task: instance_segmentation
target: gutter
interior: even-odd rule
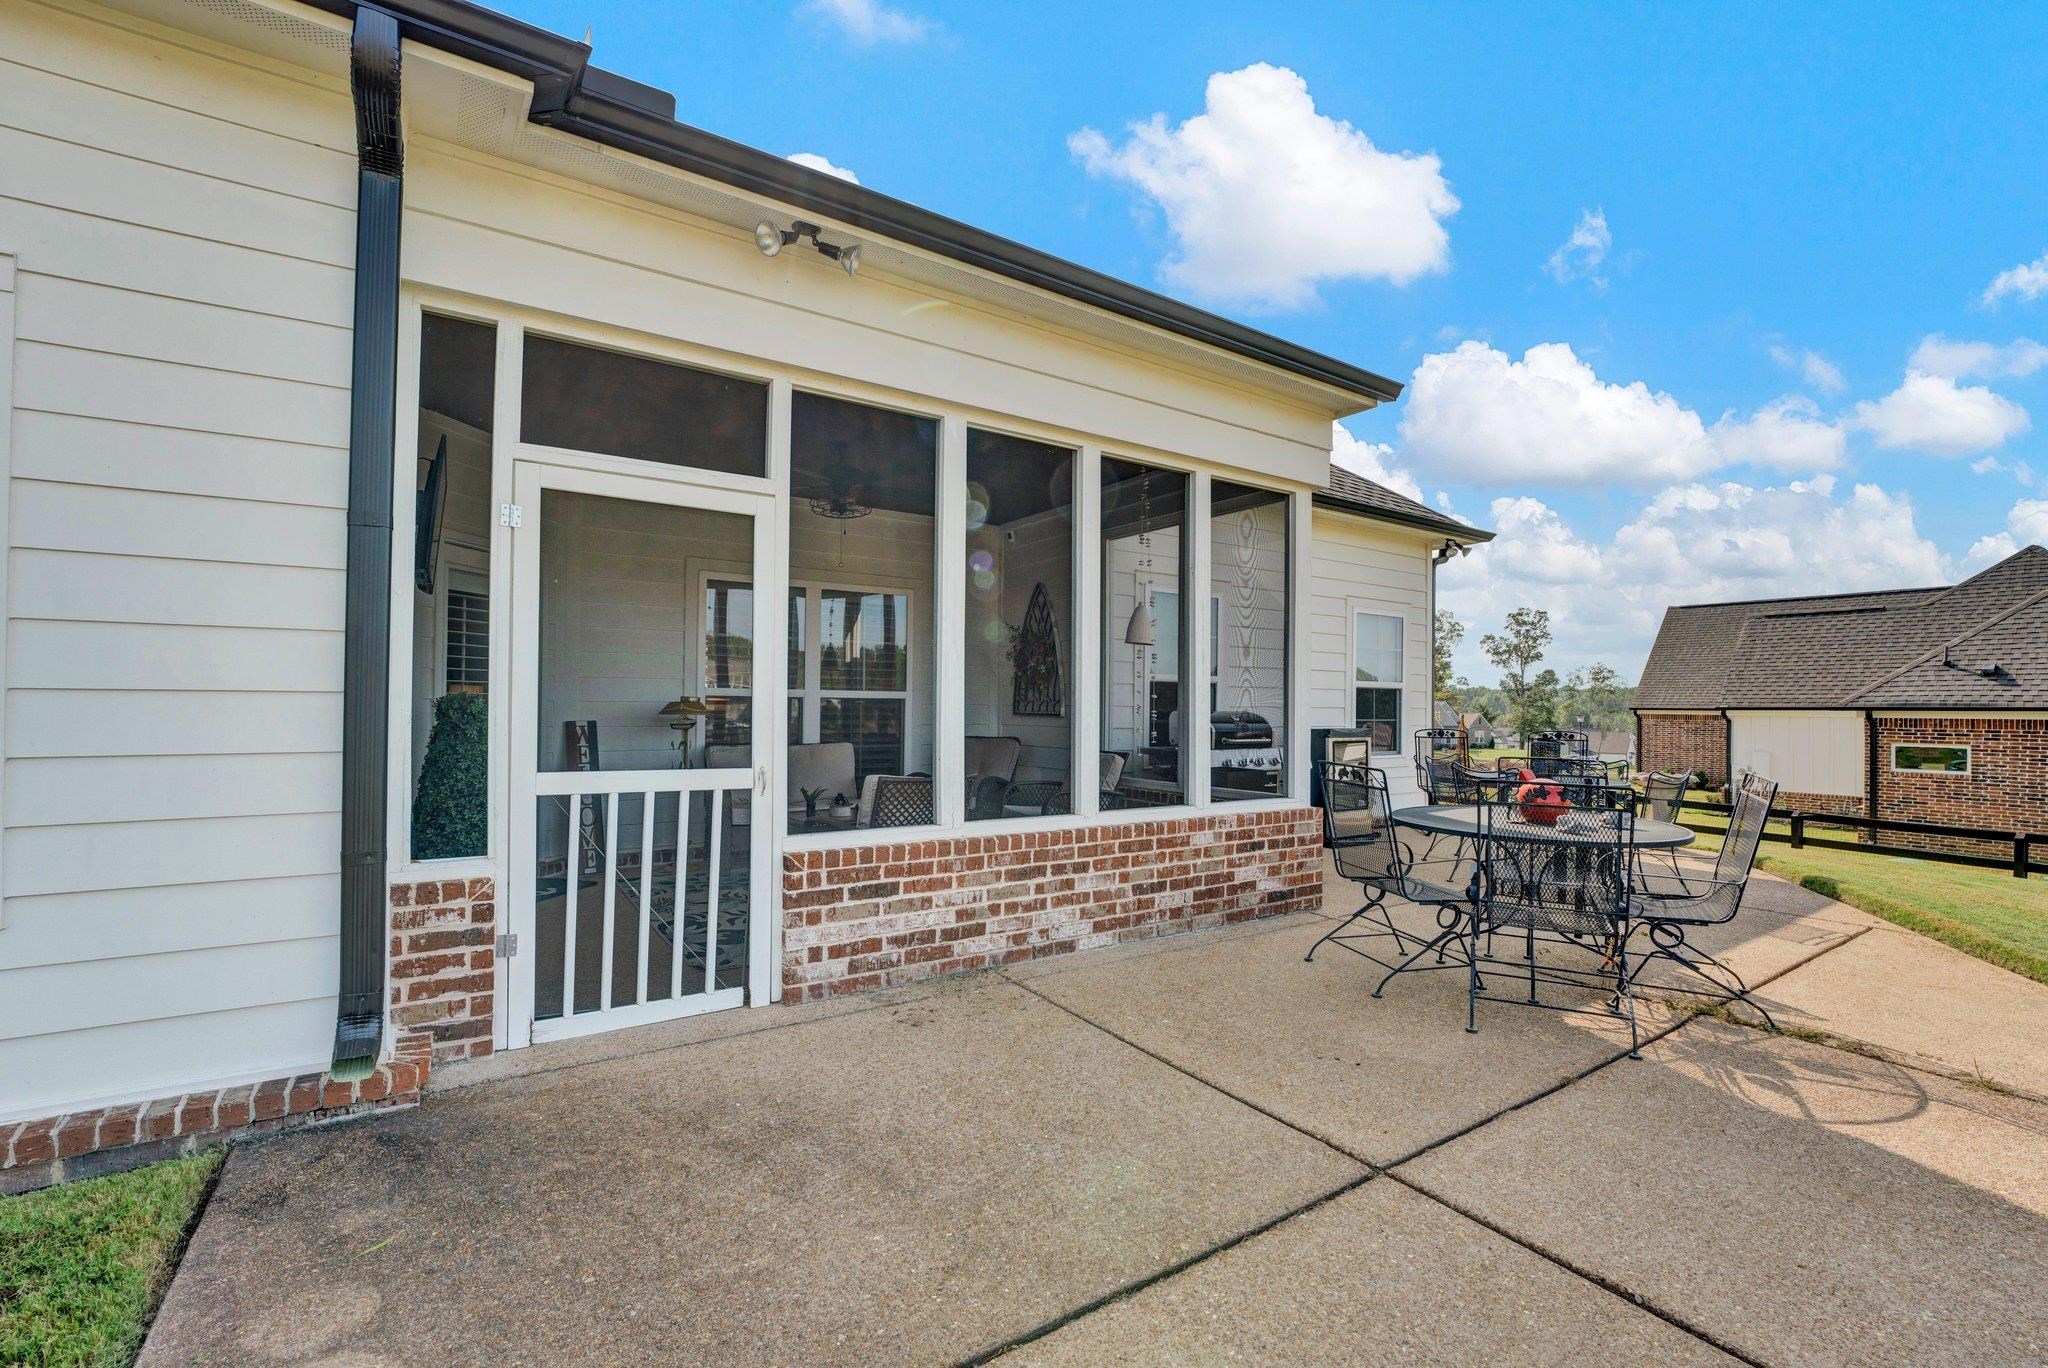
[[[338,1009],[331,1074],[338,1081],[357,1080],[375,1070],[382,1052],[387,918],[386,777],[389,725],[389,647],[400,232],[403,201],[403,149],[400,119],[400,29],[393,16],[365,5],[356,11],[351,47],[351,84],[356,117],[359,162],[350,419],[343,702]]]
[[[674,120],[674,96],[589,65],[590,48],[462,0],[393,0],[385,5],[404,38],[528,79],[535,86],[530,121],[657,161],[937,255],[1352,394],[1372,404],[1397,400],[1404,387],[1393,380],[992,233]],[[352,0],[310,0],[319,8],[345,16],[371,9]]]
[[[1880,765],[1880,749],[1874,709],[1865,709],[1862,714],[1866,731],[1866,816],[1875,820],[1878,816],[1878,804]]]

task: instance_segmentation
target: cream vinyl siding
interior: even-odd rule
[[[1402,700],[1401,753],[1374,760],[1385,772],[1394,806],[1422,802],[1413,769],[1412,732],[1428,725],[1431,602],[1429,549],[1442,538],[1427,539],[1424,534],[1318,508],[1313,513],[1309,580],[1306,601],[1299,606],[1309,652],[1308,728],[1353,726],[1352,659],[1353,616],[1362,611],[1404,618],[1405,687]]]
[[[1786,792],[1861,797],[1866,791],[1866,733],[1861,713],[1836,711],[1729,711],[1730,754],[1736,770],[1750,769],[1774,781]]]
[[[354,184],[352,114],[343,83],[142,25],[14,0],[0,8],[0,251],[17,257],[17,293],[6,672],[4,850],[0,850],[0,1119],[324,1068],[334,1025],[343,579]]]

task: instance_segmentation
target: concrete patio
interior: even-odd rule
[[[1302,953],[1354,899],[1334,880],[1325,912],[1122,947],[877,997],[717,1016],[520,1052],[448,1072],[420,1109],[245,1146],[234,1153],[146,1346],[144,1362],[880,1362],[1492,1361],[2027,1362],[2048,1356],[2048,990],[1762,875],[1726,950],[1793,1036],[1647,1003],[1645,1059],[1626,1060],[1627,1034],[1606,1018],[1482,1007],[1479,1035],[1465,1034],[1459,974],[1415,974],[1372,1001],[1373,966],[1342,952]]]

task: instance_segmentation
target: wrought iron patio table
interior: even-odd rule
[[[1414,806],[1395,810],[1390,817],[1394,823],[1433,834],[1476,840],[1480,810],[1477,805],[1448,804]],[[1695,832],[1677,823],[1640,819],[1634,823],[1632,845],[1636,849],[1672,849],[1692,844]],[[1533,823],[1520,828],[1521,834],[1540,839],[1545,829]]]
[[[1481,807],[1469,804],[1415,805],[1392,811],[1389,819],[1396,825],[1462,842],[1479,840]],[[1459,949],[1460,937],[1465,934],[1462,924],[1451,924],[1387,974],[1372,993],[1377,998],[1392,979],[1403,972],[1462,966],[1467,961]],[[1696,833],[1675,823],[1644,819],[1631,823],[1630,859],[1636,859],[1644,849],[1670,850],[1692,844]],[[1556,828],[1516,820],[1516,838],[1539,843]],[[1479,871],[1475,864],[1468,895],[1467,918],[1480,898]],[[1564,855],[1571,845],[1569,824],[1557,834],[1559,854]],[[1573,814],[1570,810],[1560,821],[1570,824]]]

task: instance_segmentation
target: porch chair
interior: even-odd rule
[[[1654,772],[1645,777],[1642,790],[1637,801],[1637,818],[1678,824],[1686,794],[1690,786],[1691,774],[1682,772]],[[1675,875],[1679,873],[1677,851],[1673,849],[1663,852]]]
[[[1384,772],[1330,761],[1322,766],[1324,845],[1330,849],[1338,876],[1362,886],[1366,901],[1348,919],[1318,939],[1304,958],[1308,963],[1325,943],[1334,943],[1391,972],[1397,965],[1362,948],[1360,943],[1392,938],[1395,956],[1406,956],[1409,964],[1433,947],[1440,952],[1450,944],[1452,929],[1463,920],[1472,867],[1454,855],[1438,857],[1415,838],[1420,834],[1395,826]],[[1432,940],[1396,926],[1384,905],[1390,895],[1435,911],[1439,932]]]
[[[899,827],[929,825],[936,821],[932,779],[925,776],[868,775],[862,786],[855,824],[861,828]]]
[[[1638,969],[1658,959],[1672,963],[1708,985],[1704,989],[1673,988],[1724,1003],[1745,1002],[1776,1029],[1768,1010],[1754,1000],[1742,977],[1723,961],[1689,943],[1687,929],[1731,922],[1740,908],[1778,785],[1752,773],[1741,778],[1720,853],[1709,876],[1688,878],[1675,864],[1673,875],[1636,871],[1629,942],[1640,932],[1647,940],[1649,948],[1634,958]]]
[[[1466,957],[1469,964],[1467,1032],[1477,1032],[1477,1004],[1483,1001],[1574,1012],[1590,1010],[1581,994],[1592,988],[1606,993],[1605,1010],[1629,1021],[1632,1057],[1639,1057],[1639,1034],[1624,944],[1629,930],[1634,802],[1632,791],[1590,786],[1571,793],[1572,804],[1549,826],[1527,820],[1514,793],[1482,796],[1478,820],[1479,895],[1467,931]],[[1590,966],[1539,955],[1539,943],[1598,957]],[[1506,934],[1522,951],[1511,958],[1495,954],[1496,937]],[[1525,982],[1526,990],[1509,997],[1505,984]]]

